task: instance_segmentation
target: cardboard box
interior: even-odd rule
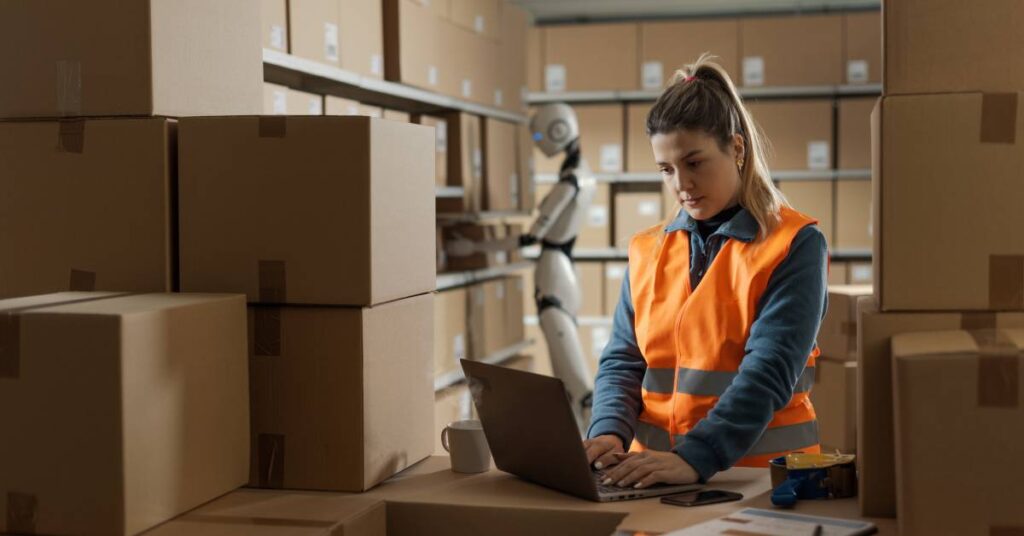
[[[659,192],[641,192],[621,191],[614,194],[614,248],[628,248],[631,239],[634,234],[657,224],[662,221],[662,198]]]
[[[581,155],[594,173],[612,173],[624,171],[624,121],[625,115],[622,104],[600,104],[598,105],[579,105],[573,106],[579,122],[581,146]],[[534,157],[538,173],[558,174],[564,158],[563,154],[559,154],[552,158],[546,157],[540,150],[535,148]]]
[[[530,91],[537,92],[544,91],[543,64],[544,49],[543,45],[544,39],[544,29],[531,25],[527,33],[526,52],[527,70],[526,74],[527,80],[527,85]]]
[[[809,395],[817,417],[819,432],[819,442],[823,452],[856,453],[856,395],[857,367],[856,361],[835,361],[828,359],[819,359],[815,366],[815,383]]]
[[[998,94],[966,93],[881,98],[872,116],[875,163],[873,167],[876,288],[883,310],[1024,310],[1024,234],[1007,231],[1024,227],[1024,215],[1018,203],[1024,193],[1021,171],[1024,167],[1024,154],[1018,146],[1024,139],[1024,106],[1017,105],[1021,93]],[[971,225],[959,224],[969,212]],[[951,247],[955,247],[956,262],[950,262]],[[984,177],[977,180],[964,180],[968,177]]]
[[[448,147],[447,121],[441,117],[417,114],[413,116],[413,122],[434,128],[435,134],[435,184],[440,187],[447,186]]]
[[[458,112],[454,112],[443,115],[447,122],[448,158],[447,178],[449,186],[463,187],[463,198],[439,199],[439,210],[446,212],[480,211],[483,203],[482,185],[484,176],[483,147],[483,120],[479,116]]]
[[[448,457],[449,453],[443,447],[441,440],[442,431],[452,422],[476,418],[476,413],[471,394],[466,383],[461,383],[439,391],[435,394],[434,415],[434,455]]]
[[[477,283],[466,287],[467,299],[467,328],[469,345],[468,352],[468,359],[479,360],[487,357],[487,338],[486,329],[488,325],[486,316],[488,303],[486,289],[483,284]]]
[[[288,49],[288,26],[287,21],[288,15],[287,0],[261,0],[262,41],[263,47],[287,53]]]
[[[385,119],[407,123],[411,122],[411,115],[407,112],[390,109],[383,109],[382,116]]]
[[[838,168],[847,170],[854,169],[869,169],[871,165],[871,139],[870,116],[875,104],[878,99],[874,97],[866,98],[844,98],[838,100]]]
[[[437,293],[434,302],[434,373],[435,377],[442,375],[455,370],[462,370],[458,360],[467,358],[467,295],[464,288],[456,288]]]
[[[510,9],[501,0],[450,0],[450,17],[452,22],[461,27],[494,41],[501,40],[501,18],[503,11]]]
[[[452,22],[442,20],[437,22],[439,65],[440,71],[446,74],[437,86],[441,93],[465,100],[490,106],[496,106],[494,100],[498,77],[498,44],[488,39],[485,39],[470,30],[459,26]]]
[[[1024,5],[1011,0],[998,0],[967,12],[963,4],[954,0],[911,0],[898,2],[888,1],[884,3],[883,24],[884,58],[883,93],[887,95],[976,91],[994,92],[1017,91],[1024,85],[1024,57],[1017,53],[1024,45],[1024,35],[1019,28],[1019,22],[1024,14]]]
[[[383,109],[379,107],[361,103],[355,100],[336,97],[331,95],[324,96],[325,104],[324,115],[359,115],[377,118],[383,118]],[[393,115],[401,112],[394,112],[389,119],[393,119],[400,116]]]
[[[481,284],[484,289],[486,303],[484,307],[485,325],[483,355],[492,355],[508,346],[508,338],[506,333],[508,324],[507,320],[508,298],[506,291],[506,285],[503,279],[499,278],[487,281]]]
[[[383,0],[383,13],[385,80],[399,82],[436,91],[440,89],[443,79],[452,75],[440,71],[438,62],[442,57],[439,44],[441,37],[439,30],[441,19],[433,6],[442,2],[424,5],[415,0]]]
[[[870,251],[872,246],[871,189],[871,183],[867,180],[838,180],[836,184],[836,221],[835,250]]]
[[[646,102],[639,102],[635,103],[626,103],[626,113],[626,171],[633,173],[655,173],[659,171],[654,158],[651,143],[646,131],[646,118],[653,104]]]
[[[6,498],[6,516],[0,518],[0,532],[27,534],[137,534],[243,485],[248,461],[248,409],[243,297],[235,295],[60,293],[0,302],[0,360],[0,417],[11,440],[0,442],[0,494]]]
[[[626,274],[628,270],[628,263],[624,262],[613,262],[609,261],[604,264],[604,300],[603,315],[610,317],[614,315],[621,296],[623,283]]]
[[[873,284],[873,276],[874,270],[872,262],[851,262],[849,265],[849,284]]]
[[[0,122],[0,250],[0,297],[24,296],[66,290],[108,290],[142,292],[165,292],[177,290],[173,188],[177,122],[162,118],[88,119],[69,121]]]
[[[265,115],[288,115],[288,96],[289,90],[286,86],[265,82],[263,83],[263,106],[262,113]]]
[[[185,514],[148,532],[146,536],[273,536],[284,534],[295,536],[324,536],[330,534],[340,534],[346,536],[381,536],[386,528],[386,513],[385,502],[379,499],[347,494],[329,494],[299,491],[279,491],[240,489]]]
[[[512,3],[506,2],[501,5],[501,33],[499,43],[499,56],[497,74],[497,85],[501,95],[496,95],[495,105],[516,113],[526,113],[527,78],[527,69],[539,65],[539,58],[528,62],[528,55],[536,53],[528,43],[528,33],[531,28],[531,17],[528,11]]]
[[[339,8],[341,3],[337,0],[296,0],[288,2],[288,16],[290,27],[290,46],[292,55],[340,67],[341,47],[339,21]]]
[[[591,24],[573,24],[545,26],[542,30],[544,34],[543,74],[544,90],[549,92],[619,90],[639,89],[637,61],[638,51],[639,26],[634,23],[595,23]]]
[[[232,290],[246,294],[251,302],[301,304],[366,305],[381,303],[435,290],[436,284],[434,238],[433,133],[426,127],[363,117],[238,117],[188,119],[181,122],[179,141],[181,288]]]
[[[214,2],[199,0],[141,1],[127,5],[116,1],[43,3],[21,0],[0,4],[0,34],[19,47],[5,47],[0,56],[5,79],[19,81],[0,85],[0,118],[29,117],[155,115],[172,116],[257,114],[261,108],[262,74],[260,3],[249,0],[229,0]]]
[[[251,307],[249,317],[252,423],[251,487],[361,492],[371,488],[432,453],[433,359],[428,349],[433,348],[433,295],[427,294],[364,308],[340,307]]]
[[[516,149],[517,153],[517,172],[519,179],[519,188],[514,197],[514,201],[520,211],[528,213],[534,209],[536,197],[536,188],[534,167],[533,150],[534,145],[530,131],[524,124],[517,128]]]
[[[778,182],[779,189],[785,196],[795,210],[799,211],[818,220],[818,226],[824,235],[830,248],[834,243],[833,181],[829,180],[793,180]]]
[[[702,53],[709,52],[717,57],[713,60],[725,69],[737,84],[740,80],[739,59],[739,20],[731,18],[678,21],[645,22],[640,24],[640,88],[647,90],[659,90],[668,86],[676,71],[696,61]]]
[[[848,284],[849,263],[842,261],[831,261],[830,263],[828,277],[828,285],[844,285]]]
[[[340,67],[347,70],[372,79],[384,79],[384,66],[383,51],[384,45],[382,4],[380,0],[333,0],[337,3],[340,53],[338,54]]]
[[[608,183],[597,183],[595,193],[590,205],[587,209],[579,230],[575,244],[576,248],[584,249],[593,248],[610,248],[611,225],[610,204],[610,187]],[[542,184],[537,187],[536,196],[538,207],[543,198],[551,189],[551,184]]]
[[[603,294],[604,288],[604,275],[602,263],[593,261],[575,262],[574,265],[579,285],[581,301],[577,316],[598,317],[603,315],[604,298]]]
[[[741,75],[736,82],[738,86],[802,86],[835,85],[843,83],[842,20],[842,15],[787,15],[783,16],[749,17],[740,20],[740,37]]]
[[[483,185],[483,209],[493,211],[511,211],[519,209],[517,204],[520,185],[517,145],[517,125],[491,118],[483,119],[483,138],[485,169]]]
[[[552,532],[566,536],[582,536],[614,534],[618,525],[628,514],[622,511],[597,511],[581,509],[579,504],[554,507],[544,504],[553,498],[549,491],[537,486],[523,487],[496,500],[488,497],[481,500],[481,489],[471,490],[463,486],[446,486],[433,493],[401,498],[387,504],[387,527],[389,536],[469,536],[481,534],[492,536],[517,536],[525,534],[542,534]],[[484,481],[482,490],[491,488],[492,482]],[[543,492],[540,499],[533,495],[535,491]],[[528,504],[523,504],[524,498],[528,500]]]
[[[974,535],[1011,534],[1024,528],[1024,513],[1016,486],[1024,477],[1024,466],[1019,459],[1024,447],[1024,410],[1020,398],[1020,371],[1023,367],[1024,329],[989,330],[980,330],[900,334],[892,338],[897,497],[900,534],[911,536],[941,534]],[[970,465],[962,470],[942,470],[966,456],[970,456]]]
[[[870,11],[868,12],[851,12],[843,15],[843,26],[844,44],[843,49],[845,74],[844,83],[849,84],[862,84],[869,83],[876,84],[882,82],[882,24],[880,11]]]
[[[872,295],[872,289],[870,285],[849,285],[845,284],[835,285],[830,284],[828,288],[828,309],[822,321],[817,338],[817,343],[823,357],[833,361],[856,361],[857,357],[856,349],[857,325],[857,302],[860,297]]]
[[[324,115],[324,96],[290,89],[287,92],[287,111],[288,115]]]
[[[532,291],[528,294],[523,276],[516,275],[504,278],[506,299],[505,322],[505,348],[525,341],[524,319],[525,315],[525,296],[532,295]]]
[[[587,325],[582,325],[578,327],[579,337],[592,379],[597,373],[600,359],[604,349],[611,337],[611,323],[594,323]]]
[[[528,317],[525,327],[526,338],[534,342],[523,352],[532,358],[535,373],[553,377],[553,373],[546,340],[540,327],[536,316]]]
[[[495,241],[510,238],[512,242],[516,242],[522,231],[516,228],[509,228],[503,225],[487,223],[460,223],[442,227],[443,240],[450,240],[456,238],[462,238],[477,242]],[[447,253],[446,266],[449,271],[455,271],[478,270],[498,266],[502,266],[518,260],[518,243],[512,249],[482,252],[476,252],[468,256],[453,256]]]
[[[777,100],[753,102],[747,106],[755,121],[763,130],[772,147],[772,152],[768,155],[767,164],[772,171],[787,170],[813,170],[824,171],[831,170],[833,166],[833,101],[825,99],[803,100]]]
[[[969,312],[965,313],[893,313],[879,312],[875,298],[865,297],[858,301],[859,324],[858,329],[858,441],[859,499],[862,516],[896,517],[893,405],[893,383],[890,341],[895,335],[914,332],[988,328],[1024,328],[1024,313]],[[942,412],[934,411],[935,416],[944,416]]]

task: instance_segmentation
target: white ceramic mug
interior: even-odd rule
[[[481,423],[477,420],[462,420],[449,423],[442,431],[441,437],[442,445],[450,454],[452,471],[462,473],[481,473],[489,470],[491,465],[491,455]]]

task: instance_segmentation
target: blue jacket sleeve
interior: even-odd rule
[[[805,367],[808,356],[814,347],[818,330],[827,306],[827,243],[819,229],[812,225],[801,230],[795,238],[786,259],[774,271],[758,306],[759,312],[751,328],[738,374],[710,412],[684,438],[675,449],[698,473],[703,483],[717,472],[730,468],[755,445],[777,411],[786,406],[792,398],[795,386]]]
[[[595,384],[591,421],[587,438],[611,434],[621,438],[627,450],[634,436],[637,419],[642,409],[641,387],[646,368],[646,363],[637,345],[634,327],[634,313],[627,269],[620,292],[620,297],[614,314],[612,335],[600,358]]]

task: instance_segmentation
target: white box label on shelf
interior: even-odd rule
[[[546,91],[565,91],[566,87],[566,69],[564,65],[558,64],[547,64],[545,70],[545,87]]]
[[[481,148],[474,148],[472,155],[472,166],[473,178],[478,180],[482,178],[482,153]]]
[[[518,173],[512,172],[509,176],[509,188],[510,192],[511,202],[514,207],[519,207],[519,182]]]
[[[308,114],[313,115],[323,115],[322,102],[321,98],[310,97],[307,107]]]
[[[324,23],[324,48],[325,60],[337,62],[339,57],[338,25],[331,23]]]
[[[862,84],[868,82],[869,76],[869,65],[867,60],[850,60],[847,64],[847,82],[851,84]]]
[[[270,29],[270,42],[272,47],[283,51],[286,49],[285,28],[280,25],[272,25]]]
[[[501,89],[496,89],[494,93],[494,102],[495,106],[503,106],[503,93]]]
[[[604,348],[608,343],[610,339],[610,331],[608,327],[604,326],[591,326],[591,346],[593,357],[599,360],[603,352]]]
[[[661,89],[664,83],[664,77],[663,64],[659,61],[649,61],[643,63],[642,72],[642,85],[644,89]]]
[[[623,279],[625,276],[626,267],[622,265],[610,265],[606,267],[605,275],[607,279]]]
[[[621,171],[622,167],[622,146],[619,144],[605,144],[600,147],[600,151],[599,166],[602,171],[611,172]]]
[[[829,142],[817,140],[808,142],[807,149],[807,165],[808,169],[817,170],[822,170],[829,169],[831,165],[830,151]]]
[[[601,205],[595,205],[589,207],[587,214],[587,225],[591,227],[606,227],[608,224],[608,207]]]
[[[438,81],[439,76],[438,74],[438,70],[436,66],[432,65],[428,67],[427,80],[428,78],[428,84],[432,86],[438,86]]]
[[[764,67],[764,62],[763,57],[757,56],[744,57],[742,66],[743,78],[743,84],[746,86],[761,86],[765,84]]]
[[[370,60],[370,72],[375,75],[383,75],[383,62],[381,54],[372,54]]]
[[[859,264],[852,266],[851,274],[851,283],[857,284],[861,283],[865,283],[871,280],[873,275],[872,272],[873,270],[871,265]]]
[[[444,121],[440,121],[435,127],[436,149],[437,152],[445,152],[447,149],[447,123]]]
[[[485,19],[483,15],[476,15],[474,19],[474,30],[478,33],[484,33],[485,29]]]
[[[273,114],[280,114],[282,115],[287,114],[287,95],[285,91],[281,90],[273,90]]]
[[[660,208],[660,203],[657,201],[643,201],[637,205],[638,214],[644,216],[657,216]]]
[[[457,365],[460,359],[464,359],[466,356],[466,352],[465,347],[466,347],[464,334],[455,334],[452,341],[453,357]]]
[[[495,253],[495,259],[496,263],[501,264],[508,264],[508,255],[506,251],[499,251]],[[500,295],[498,299],[503,299],[503,295],[504,293],[503,289],[499,291],[501,295]]]
[[[470,98],[472,95],[472,81],[469,79],[463,79],[461,85],[461,93],[464,98]]]

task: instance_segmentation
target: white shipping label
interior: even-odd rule
[[[476,15],[474,19],[474,30],[478,33],[485,33],[485,19],[483,15]]]
[[[644,89],[659,89],[663,87],[664,81],[664,77],[663,64],[659,61],[649,61],[644,63],[642,69],[642,84]]]
[[[545,69],[545,91],[565,91],[566,87],[566,69],[564,65],[558,64],[548,64]]]
[[[322,104],[321,98],[310,97],[307,107],[308,114],[313,115],[323,115]]]
[[[435,127],[436,147],[436,152],[446,152],[447,148],[447,121],[439,121]]]
[[[347,106],[347,115],[359,115],[359,109],[358,105],[352,104],[351,104]]]
[[[282,51],[286,49],[285,28],[280,25],[272,25],[270,29],[270,43],[272,47]]]
[[[472,164],[473,178],[478,180],[482,178],[482,153],[481,148],[477,147],[473,149],[472,156]]]
[[[851,283],[857,284],[869,282],[872,278],[872,265],[856,265],[852,266],[851,275]]]
[[[469,79],[463,79],[461,86],[461,92],[463,97],[468,98],[472,96],[472,81]]]
[[[466,346],[464,334],[461,333],[454,336],[452,343],[453,357],[456,363],[458,363],[460,359],[466,358]]]
[[[608,207],[601,205],[590,206],[587,213],[587,225],[591,227],[607,227],[609,218],[608,215]]]
[[[610,332],[609,328],[602,326],[593,326],[591,333],[591,344],[593,356],[594,358],[599,359],[610,339]]]
[[[287,95],[285,91],[281,90],[274,90],[273,95],[273,114],[287,114]]]
[[[619,265],[611,265],[606,267],[606,278],[616,280],[624,278],[626,269],[625,266]]]
[[[503,106],[503,93],[501,89],[496,89],[494,95],[494,102],[495,106]]]
[[[831,165],[830,150],[830,144],[826,141],[810,141],[807,146],[807,165],[808,169],[817,170],[829,169]]]
[[[383,62],[381,54],[372,54],[370,60],[370,72],[375,75],[383,75]]]
[[[743,59],[742,69],[743,75],[743,84],[746,86],[761,86],[765,84],[764,62],[763,57],[755,56],[750,56]]]
[[[329,61],[338,61],[339,57],[338,25],[331,23],[324,23],[324,52],[325,58]]]
[[[862,84],[868,82],[869,76],[869,63],[865,60],[849,60],[847,64],[847,82],[851,84]]]
[[[508,256],[507,252],[503,251],[498,251],[500,252],[495,252],[495,260],[497,264],[508,264]],[[503,295],[503,289],[502,291],[502,297]]]
[[[646,216],[659,216],[660,203],[657,201],[641,201],[637,206],[637,210],[639,215]]]
[[[438,86],[438,81],[439,76],[438,74],[438,70],[436,66],[432,65],[428,67],[428,75],[427,73],[428,84],[432,86]]]
[[[611,172],[621,171],[622,167],[622,146],[619,144],[605,144],[600,147],[600,153],[599,164],[602,171]]]

